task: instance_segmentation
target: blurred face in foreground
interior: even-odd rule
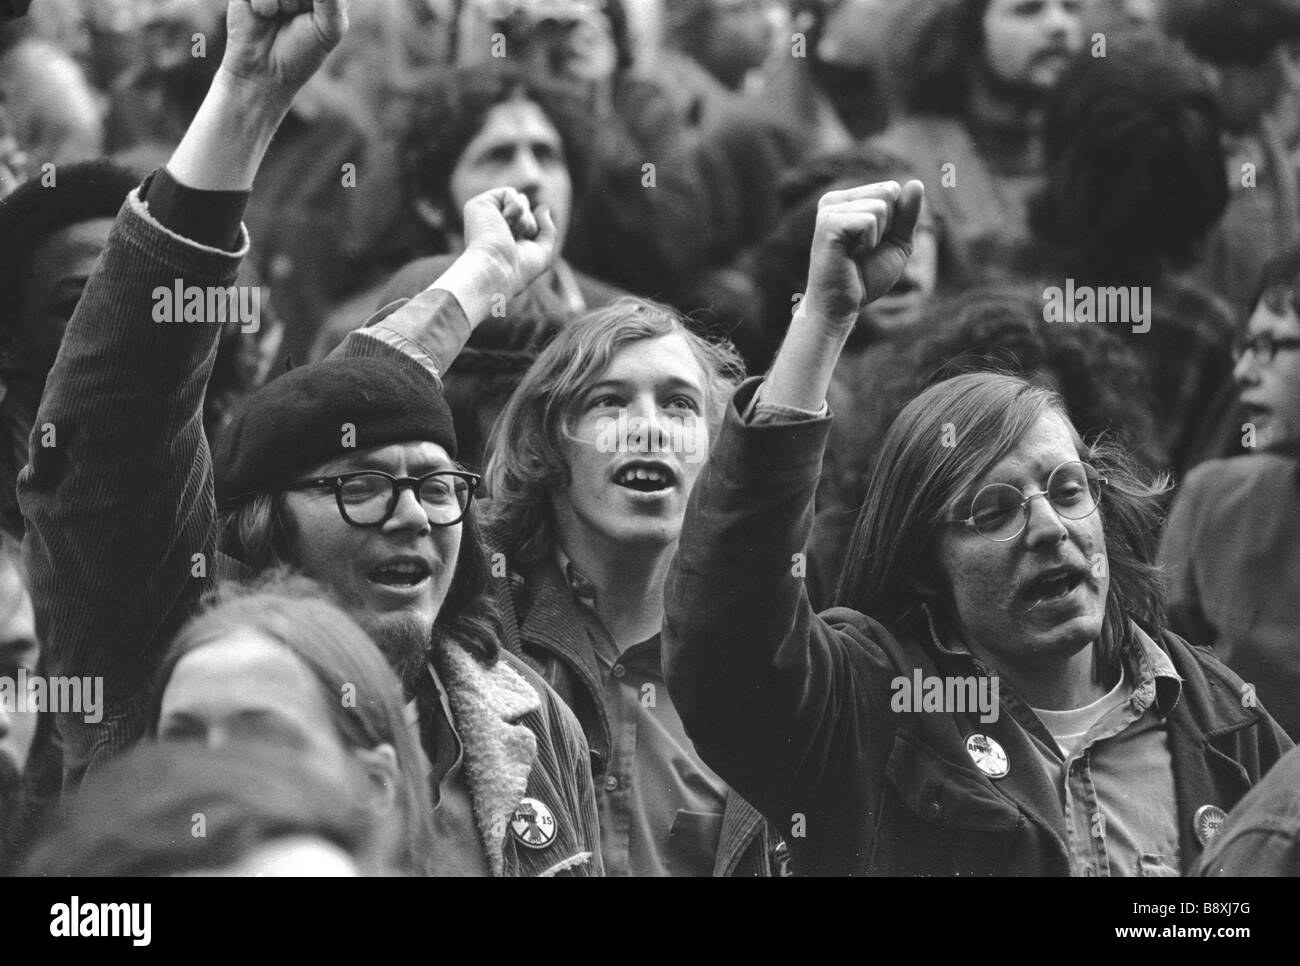
[[[245,623],[235,623],[207,638],[177,641],[183,650],[167,678],[159,704],[156,737],[162,745],[184,744],[200,753],[211,750],[229,756],[228,760],[254,760],[262,754],[279,755],[335,787],[348,806],[363,809],[373,824],[380,855],[400,854],[405,828],[397,798],[402,777],[393,743],[382,740],[367,748],[344,736],[353,730],[342,723],[337,708],[360,708],[356,691],[367,687],[363,682],[335,691],[302,656],[267,632]],[[224,874],[286,875],[299,868],[302,874],[341,875],[355,874],[353,863],[335,846],[301,837],[269,840],[249,849],[243,860]],[[364,775],[370,780],[358,785],[355,780]],[[358,639],[353,646],[370,646]]]
[[[346,751],[334,725],[321,688],[308,666],[287,648],[253,630],[241,630],[193,650],[178,661],[163,694],[157,731],[160,741],[195,741],[215,749],[234,742],[270,742],[320,762],[326,771],[342,773]]]
[[[337,845],[317,836],[302,834],[281,837],[255,846],[234,863],[221,869],[194,871],[189,875],[214,875],[228,877],[359,877],[362,873],[355,860]]]

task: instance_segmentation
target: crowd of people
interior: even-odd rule
[[[29,875],[1299,875],[1300,541],[1287,512],[1300,503],[1300,0],[29,0],[0,23],[0,733],[0,872]]]

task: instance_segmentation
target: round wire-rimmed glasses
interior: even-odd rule
[[[1046,489],[1025,496],[1017,487],[1002,483],[989,484],[980,489],[972,500],[970,516],[953,522],[965,525],[987,539],[996,542],[1006,542],[1018,538],[1027,527],[1029,519],[1029,504],[1034,498],[1045,497],[1059,517],[1068,520],[1084,519],[1097,511],[1100,501],[1101,488],[1107,482],[1091,465],[1079,460],[1069,460],[1058,465],[1049,476]]]
[[[340,515],[348,524],[359,527],[381,526],[392,516],[403,489],[409,488],[416,494],[432,525],[442,527],[455,525],[463,519],[481,478],[478,474],[457,470],[437,470],[419,477],[395,477],[382,471],[366,470],[296,481],[282,487],[285,491],[323,488],[333,490]]]

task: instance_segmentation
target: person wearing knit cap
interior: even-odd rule
[[[439,376],[500,295],[507,299],[537,277],[555,256],[556,230],[549,212],[510,187],[484,191],[464,206],[466,250],[428,289],[349,336],[328,361],[288,372],[247,399],[221,440],[215,470],[199,419],[219,326],[154,320],[153,301],[176,284],[228,291],[249,242],[240,219],[257,167],[292,99],[347,30],[347,0],[230,0],[225,58],[207,97],[171,160],[128,197],[67,330],[35,422],[50,431],[19,482],[33,597],[53,674],[105,677],[102,721],[61,713],[64,793],[71,792],[149,730],[150,689],[172,639],[198,609],[219,573],[251,577],[287,565],[318,581],[383,651],[413,703],[433,801],[432,868],[444,874],[511,875],[602,874],[588,747],[573,714],[526,664],[501,650],[471,499],[478,478],[456,465],[457,446]],[[210,744],[220,730],[198,723]]]

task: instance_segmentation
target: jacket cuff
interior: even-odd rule
[[[141,187],[141,196],[157,222],[177,235],[206,246],[231,251],[238,250],[241,240],[241,223],[250,195],[250,191],[221,191],[190,188],[177,181],[164,167],[157,170]]]
[[[710,463],[729,468],[737,463],[750,467],[791,470],[815,465],[814,472],[820,473],[820,463],[829,435],[832,418],[828,410],[821,415],[802,413],[795,418],[783,419],[773,411],[762,421],[746,422],[745,415],[751,410],[754,397],[763,382],[760,376],[745,381],[736,391],[727,407],[719,437],[710,454]]]
[[[128,243],[143,250],[146,257],[186,278],[233,278],[240,262],[247,254],[249,246],[248,232],[241,226],[238,248],[231,250],[206,244],[181,234],[159,221],[144,198],[142,192],[148,185],[143,185],[129,194],[113,231],[120,232]]]
[[[824,400],[818,411],[813,411],[778,403],[770,403],[762,398],[762,385],[753,396],[744,414],[744,421],[752,426],[777,422],[789,422],[819,418],[829,414],[829,404]]]

